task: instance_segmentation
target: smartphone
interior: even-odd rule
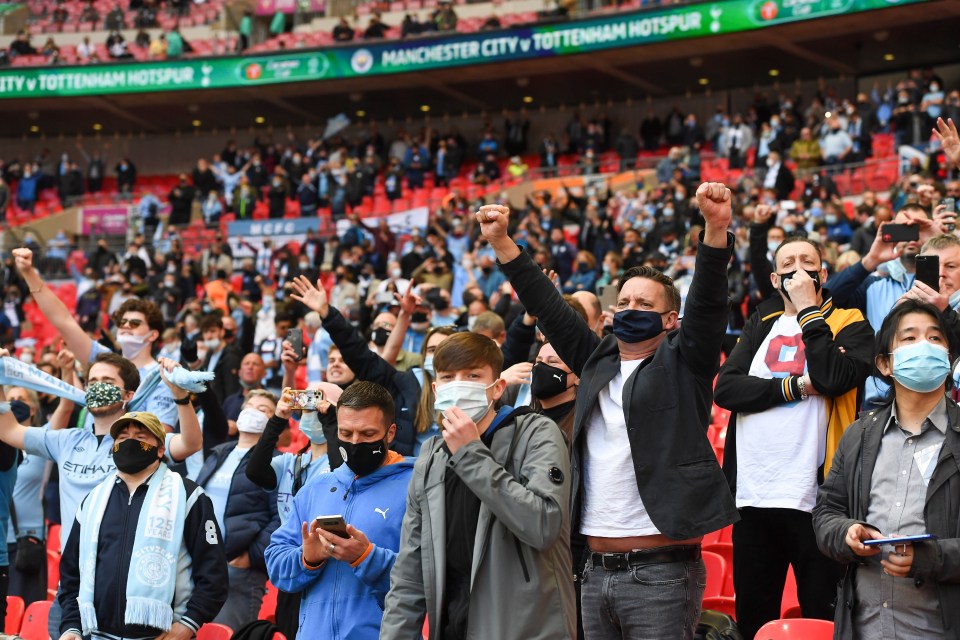
[[[602,311],[609,311],[611,306],[615,308],[616,307],[618,295],[617,286],[613,285],[604,285],[600,290],[600,302]]]
[[[929,534],[923,534],[888,538],[882,539],[875,539],[863,541],[864,546],[896,545],[931,540],[935,540],[937,536],[927,533]]]
[[[916,258],[916,280],[923,283],[935,291],[939,291],[939,255],[918,255]]]
[[[316,411],[318,407],[323,400],[323,392],[319,389],[315,390],[296,390],[292,391],[293,395],[293,405],[295,410]]]
[[[882,241],[887,243],[919,241],[919,227],[916,225],[910,225],[891,223],[883,226],[882,231]]]
[[[316,517],[315,521],[320,528],[341,538],[350,538],[351,536],[347,533],[346,524],[342,515],[324,515]]]
[[[942,199],[941,203],[944,207],[946,212],[956,213],[956,203],[955,198],[951,197]],[[953,233],[956,228],[956,222],[947,222],[943,224],[945,229],[948,233]]]
[[[298,328],[289,329],[285,340],[290,343],[297,356],[298,361],[302,359],[303,355],[303,339],[302,330]]]

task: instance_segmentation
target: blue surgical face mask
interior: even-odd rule
[[[899,384],[908,389],[916,392],[927,393],[935,390],[943,384],[950,371],[950,366],[948,350],[944,347],[932,344],[925,340],[914,344],[899,347],[893,351],[893,377]]]
[[[777,248],[779,247],[780,243],[779,241],[768,241],[767,245],[768,247],[768,251],[771,253],[775,253]]]
[[[309,439],[312,444],[323,444],[327,442],[326,437],[323,431],[319,418],[319,413],[315,411],[305,412],[302,415],[299,424],[300,431]]]
[[[497,383],[487,385],[477,382],[455,381],[437,385],[435,402],[434,407],[436,412],[441,413],[453,407],[458,407],[472,420],[477,424],[486,414],[494,402],[487,399],[486,391]]]
[[[433,361],[433,353],[425,356],[422,369],[432,376],[434,376]]]

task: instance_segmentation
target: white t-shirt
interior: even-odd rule
[[[612,538],[653,535],[660,533],[649,517],[639,493],[623,408],[623,391],[626,381],[639,367],[643,360],[621,361],[620,371],[599,395],[597,407],[590,418],[586,434],[586,451],[583,462],[584,490],[580,531],[583,535]]]
[[[828,423],[825,397],[811,394],[807,399],[779,405],[760,413],[739,413],[736,428],[737,480],[736,507],[785,508],[811,512],[815,504],[817,492],[817,469],[824,462],[826,434]],[[801,331],[796,316],[780,316],[755,354],[748,375],[766,379],[807,374],[807,365]]]
[[[249,452],[250,448],[235,447],[216,471],[203,488],[213,504],[215,515],[220,525],[222,537],[226,537],[225,514],[234,475],[244,456]]]

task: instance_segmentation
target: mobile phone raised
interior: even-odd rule
[[[928,534],[922,534],[887,538],[881,539],[875,539],[863,541],[864,546],[898,545],[937,539],[935,535],[927,533]]]
[[[892,223],[883,226],[881,231],[882,235],[882,241],[887,243],[919,241],[919,227],[916,225],[911,225]]]
[[[939,291],[939,255],[918,255],[916,258],[916,280],[923,283],[935,291]]]
[[[615,308],[616,307],[618,295],[617,286],[613,285],[604,285],[600,291],[600,302],[602,311],[609,311],[611,306]]]
[[[294,410],[316,411],[323,398],[323,392],[320,390],[292,390]]]
[[[297,361],[301,360],[303,356],[303,337],[302,330],[298,328],[292,328],[287,331],[286,341],[290,343],[294,351],[297,355]]]
[[[347,533],[346,524],[342,515],[323,515],[318,517],[314,520],[320,528],[341,538],[350,538],[351,536]]]

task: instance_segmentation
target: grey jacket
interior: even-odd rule
[[[835,618],[835,639],[852,639],[857,637],[852,622],[854,609],[856,605],[854,583],[859,559],[845,543],[846,531],[855,523],[871,526],[865,519],[868,510],[871,480],[877,459],[884,427],[890,418],[892,404],[865,413],[845,431],[832,462],[831,470],[819,491],[813,519],[818,546],[824,554],[847,565],[847,571],[839,587]],[[920,582],[931,580],[937,584],[946,639],[960,640],[960,407],[948,398],[947,403],[948,427],[943,445],[925,497],[924,516],[928,532],[936,535],[939,539],[915,544],[913,565],[908,579]]]
[[[391,588],[386,598],[380,638],[402,640],[419,638],[426,613],[430,623],[429,640],[439,639],[446,567],[445,474],[456,473],[481,501],[473,559],[468,640],[557,640],[576,637],[576,612],[569,538],[570,457],[559,429],[551,420],[536,414],[525,414],[498,428],[489,449],[479,441],[464,446],[452,457],[444,450],[442,437],[435,437],[423,444],[408,490],[407,505],[402,527],[400,551],[391,574]]]

